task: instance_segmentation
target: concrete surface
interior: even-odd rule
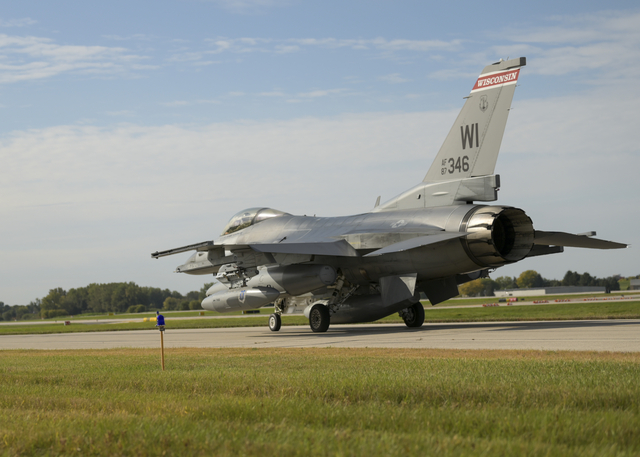
[[[553,321],[472,323],[426,324],[418,329],[408,329],[402,324],[334,325],[325,334],[315,334],[306,326],[283,326],[279,332],[272,332],[266,327],[167,330],[164,337],[165,347],[347,347],[429,348],[484,349],[517,349],[640,352],[640,319],[626,320]],[[159,348],[160,340],[157,329],[134,331],[104,332],[34,335],[0,335],[0,349],[64,349],[142,347]]]

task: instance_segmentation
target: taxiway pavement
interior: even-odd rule
[[[240,348],[261,347],[355,347],[414,348],[487,349],[515,349],[640,352],[640,319],[624,320],[537,321],[521,322],[455,323],[426,324],[418,329],[408,329],[402,324],[334,325],[325,333],[315,334],[306,326],[283,326],[279,332],[272,332],[266,327],[223,328],[211,329],[167,329],[164,338],[165,347],[236,347]],[[140,330],[34,335],[0,335],[0,349],[93,349],[126,347],[143,348],[159,348],[160,339],[157,330]]]

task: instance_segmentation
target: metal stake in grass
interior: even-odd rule
[[[163,335],[165,330],[165,323],[164,316],[159,313],[159,311],[157,311],[156,323],[156,327],[159,329],[161,338],[161,361],[162,369],[164,372],[165,368],[164,347],[163,339]]]

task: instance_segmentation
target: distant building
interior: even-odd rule
[[[526,296],[549,295],[584,293],[606,293],[606,287],[593,287],[571,286],[561,286],[559,287],[544,287],[525,289],[515,289],[495,290],[494,293],[496,297],[521,297]],[[640,279],[638,286],[640,290]]]
[[[628,290],[640,290],[640,279],[630,279],[630,284]]]

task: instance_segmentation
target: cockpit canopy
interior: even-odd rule
[[[258,208],[250,208],[239,212],[234,215],[224,229],[222,235],[227,235],[238,231],[255,224],[274,217],[278,217],[291,214],[270,208]]]

